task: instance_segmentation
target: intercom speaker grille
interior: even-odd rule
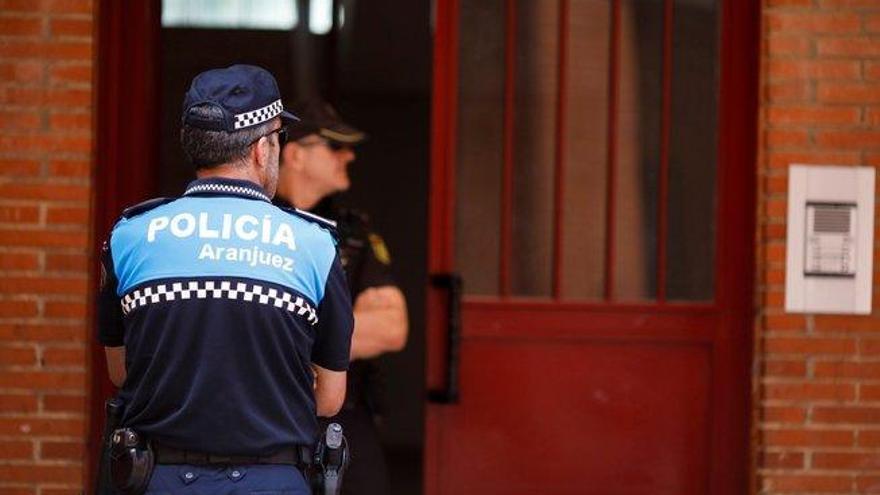
[[[813,232],[818,233],[833,233],[846,234],[850,232],[851,212],[853,208],[847,207],[825,205],[825,206],[816,206],[814,219]]]

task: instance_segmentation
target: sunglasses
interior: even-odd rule
[[[279,146],[283,147],[286,142],[288,138],[288,131],[287,126],[281,126],[259,137],[250,143],[249,146],[250,146],[256,143],[261,139],[265,137],[267,138],[273,134],[278,133]]]
[[[320,139],[313,141],[296,141],[300,146],[307,147],[322,145],[326,146],[333,151],[336,152],[352,148],[349,144],[339,142],[325,139]]]

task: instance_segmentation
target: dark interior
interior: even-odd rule
[[[295,95],[314,90],[336,105],[346,119],[369,134],[369,140],[356,149],[357,159],[351,167],[352,186],[346,202],[369,213],[374,229],[384,237],[390,249],[395,274],[407,298],[410,317],[410,337],[404,352],[380,358],[386,376],[387,404],[382,433],[388,455],[393,494],[421,494],[423,434],[425,283],[426,279],[430,77],[431,64],[430,3],[426,0],[374,0],[360,5],[352,0],[340,2],[348,7],[345,23],[325,35],[311,35],[301,24],[292,31],[173,28],[162,28],[160,162],[157,170],[160,195],[179,195],[194,173],[181,153],[177,137],[182,98],[191,79],[202,70],[239,63],[262,65],[276,75],[286,105],[292,104]]]

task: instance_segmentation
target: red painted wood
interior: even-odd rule
[[[566,149],[566,122],[568,101],[567,86],[568,62],[569,12],[569,0],[559,0],[559,27],[558,46],[557,97],[555,131],[556,135],[554,163],[554,202],[553,225],[553,283],[552,294],[554,298],[558,300],[562,298],[563,274],[563,221],[565,198],[565,169],[567,156]]]
[[[657,228],[657,271],[656,275],[657,287],[657,299],[661,304],[666,300],[667,266],[668,203],[669,181],[669,164],[671,125],[673,50],[673,0],[665,0],[664,3],[662,67],[662,94],[660,155],[658,181]]]
[[[621,12],[620,0],[613,0],[611,7],[611,25],[610,29],[607,122],[607,164],[606,215],[605,278],[604,299],[612,302],[615,298],[615,287],[616,197],[617,182],[616,177],[618,132],[618,111],[620,58]]]
[[[119,2],[115,0],[101,0],[96,3],[97,17],[96,29],[97,77],[95,88],[96,114],[92,246],[91,271],[95,291],[101,276],[97,255],[104,240],[124,207],[149,198],[157,188],[157,179],[154,172],[158,153],[158,101],[156,90],[159,86],[157,70],[161,5],[159,0],[140,2]],[[89,429],[84,477],[88,494],[95,478],[101,431],[103,427],[103,402],[114,390],[107,376],[103,350],[93,339],[89,341]],[[94,328],[93,315],[88,328]],[[94,306],[94,291],[89,297]]]
[[[625,493],[733,495],[747,493],[750,349],[751,337],[755,168],[742,165],[755,162],[759,3],[723,1],[722,72],[718,160],[718,232],[716,240],[716,300],[708,303],[674,304],[562,303],[553,299],[501,298],[467,298],[463,307],[461,404],[448,406],[428,405],[426,422],[426,493],[433,495],[460,493]],[[619,1],[613,2],[609,100],[609,239],[606,249],[606,297],[613,299],[615,161],[618,65],[621,16]],[[455,23],[458,1],[438,0],[438,43],[456,42],[442,32]],[[437,305],[429,314],[429,332],[443,332],[443,313]],[[433,111],[445,112],[458,104],[446,87],[434,87],[449,98]],[[436,347],[428,348],[429,361],[443,358]],[[434,136],[455,136],[447,130],[434,128]],[[433,166],[453,166],[435,160],[442,152],[435,149]],[[447,58],[434,64],[455,63]],[[452,87],[456,79],[443,79]],[[451,243],[451,231],[444,240]]]
[[[516,35],[517,23],[516,0],[505,0],[505,33],[504,64],[505,68],[503,122],[503,162],[500,230],[499,277],[499,293],[502,297],[509,296],[511,287],[510,278],[510,268],[512,256],[512,218],[514,151],[514,132],[516,77]]]

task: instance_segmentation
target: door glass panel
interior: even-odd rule
[[[600,299],[604,293],[605,250],[606,238],[608,85],[610,20],[610,9],[608,0],[574,0],[569,4],[568,35],[568,56],[566,78],[565,166],[562,235],[562,296],[569,299]]]
[[[519,296],[551,296],[553,281],[553,223],[558,57],[558,2],[522,0],[516,3],[516,27],[514,88],[513,181],[511,259],[511,294]]]
[[[504,58],[504,12],[502,0],[482,1],[465,1],[461,2],[459,60],[456,183],[455,244],[456,266],[465,280],[464,289],[467,294],[482,295],[498,295],[501,204],[501,183],[503,156]]]
[[[711,300],[714,294],[715,218],[716,208],[717,126],[719,66],[718,61],[719,19],[717,0],[675,1],[674,14],[672,99],[669,176],[667,257],[667,298],[682,300]]]
[[[658,179],[660,166],[663,48],[663,0],[623,0],[621,4],[621,20],[618,53],[619,59],[617,147],[615,221],[615,296],[622,300],[642,300],[656,298],[657,207]]]

